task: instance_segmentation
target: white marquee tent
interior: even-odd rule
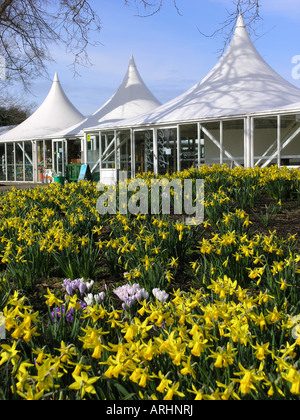
[[[132,150],[138,145],[144,149],[144,163],[141,165],[141,156],[131,159],[131,171],[133,175],[140,170],[152,170],[157,173],[181,169],[194,164],[228,163],[232,165],[243,165],[247,167],[256,165],[265,166],[271,163],[300,163],[300,127],[299,123],[300,105],[300,90],[284,79],[269,66],[255,48],[246,29],[242,14],[238,19],[234,35],[226,51],[214,68],[196,85],[178,97],[146,114],[120,123],[90,128],[87,133],[99,130],[103,133],[113,129],[116,134],[130,129]],[[116,168],[122,169],[122,165],[116,161]],[[141,130],[145,131],[142,139]]]
[[[54,160],[54,149],[53,151],[51,140],[46,141],[45,138],[53,133],[80,122],[84,117],[74,106],[67,97],[61,85],[57,74],[55,74],[52,86],[46,98],[39,108],[24,122],[0,136],[0,181],[34,181],[36,182],[42,179],[43,169],[52,169],[52,163]],[[57,156],[59,156],[59,150],[57,150]]]
[[[74,106],[67,97],[60,83],[57,73],[56,73],[49,93],[45,100],[39,108],[25,121],[16,127],[0,137],[0,142],[13,141],[22,141],[38,139],[42,139],[69,126],[80,122],[84,117]]]
[[[97,124],[115,122],[134,117],[143,113],[148,112],[161,105],[144,83],[138,71],[133,57],[131,57],[127,72],[121,85],[112,97],[99,109],[92,115],[86,118],[74,107],[65,94],[62,88],[56,73],[51,90],[43,103],[28,119],[18,126],[0,135],[0,181],[38,181],[43,179],[44,172],[49,173],[50,170],[65,174],[67,169],[76,170],[75,180],[78,176],[78,166],[84,162],[89,163],[93,173],[97,167],[96,163],[99,159],[99,138],[94,136],[84,137],[84,128]],[[74,169],[68,164],[74,164]]]
[[[247,32],[242,15],[240,15],[238,20],[233,38],[225,53],[207,76],[185,93],[147,114],[130,121],[129,125],[157,124],[190,121],[208,118],[230,117],[278,109],[300,101],[300,90],[281,77],[263,59],[254,46]]]
[[[83,137],[85,128],[97,126],[103,124],[120,122],[120,120],[128,119],[149,112],[158,107],[161,103],[155,98],[142,79],[138,70],[133,56],[132,55],[127,72],[120,86],[110,99],[94,113],[75,125],[55,134],[57,138],[62,137],[66,138],[76,136]]]
[[[99,175],[99,152],[100,148],[99,141],[99,136],[84,136],[84,130],[89,127],[97,125],[98,126],[111,123],[118,124],[122,121],[151,111],[161,105],[148,88],[144,82],[138,70],[133,55],[129,63],[128,69],[120,86],[107,102],[102,106],[95,113],[76,124],[52,135],[50,137],[62,141],[62,149],[75,148],[81,144],[82,155],[80,159],[68,159],[69,163],[76,163],[83,161],[90,166],[91,172],[96,180]],[[68,171],[75,171],[74,178],[78,175],[78,168],[72,168],[69,164]]]

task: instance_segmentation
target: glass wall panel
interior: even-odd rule
[[[52,169],[52,140],[45,140],[44,143],[45,161],[45,169]]]
[[[8,181],[15,181],[15,169],[14,164],[15,148],[15,144],[13,143],[7,143],[7,165]]]
[[[222,162],[229,166],[244,165],[244,119],[237,120],[223,121],[223,128],[221,128],[220,121],[206,123],[201,125],[203,128],[201,136],[201,146],[204,146],[204,152],[200,151],[205,157],[205,164],[210,165],[215,164],[219,164]],[[221,131],[223,135],[223,154],[221,150]]]
[[[53,140],[54,158],[54,171],[58,174],[65,174],[66,162],[67,159],[66,154],[66,144],[65,140],[55,140],[54,142]]]
[[[271,117],[266,118],[254,118],[254,166],[261,166],[269,162],[275,164],[277,163],[277,117]]]
[[[44,156],[44,141],[39,141],[35,144],[37,144],[37,164],[38,176],[38,180],[42,180],[44,169],[44,163],[45,165]]]
[[[281,166],[292,165],[296,166],[300,165],[300,114],[295,114],[293,115],[285,115],[281,116],[281,148],[282,146],[281,155]]]
[[[127,132],[123,132],[119,133],[118,138],[118,160],[119,164],[118,165],[120,170],[122,171],[126,171],[129,178],[131,175],[131,148],[130,133],[129,131]]]
[[[115,138],[114,133],[106,133],[101,136],[102,156],[102,169],[115,169]]]
[[[153,133],[151,129],[146,131],[138,131],[134,133],[135,137],[135,168],[136,174],[146,172],[153,172],[154,167],[153,162]]]
[[[81,158],[81,140],[79,139],[75,139],[77,140],[69,140],[67,141],[68,157],[68,164],[80,164],[82,163]]]
[[[199,155],[199,145],[197,125],[189,125],[187,126],[180,126],[180,136],[181,140],[180,145],[180,166],[181,170],[189,169],[189,168],[197,166],[200,163],[204,163],[204,146],[201,147],[202,154],[200,154],[200,162],[198,162],[199,158],[198,153]]]
[[[91,170],[99,160],[99,136],[97,135],[88,135],[87,142],[87,150],[88,162],[87,162],[90,166]]]
[[[217,144],[220,142],[220,126],[219,122],[213,122],[209,123],[201,124],[201,125],[205,130],[201,130],[201,143],[203,159],[204,163],[207,165],[217,164],[220,163],[220,149]]]
[[[17,143],[15,147],[16,157],[16,180],[21,182],[24,181],[24,144],[22,141],[21,143]]]
[[[177,131],[174,127],[174,129],[160,129],[157,131],[158,145],[158,170],[159,174],[163,174],[170,173],[176,171],[177,165]]]
[[[3,144],[0,144],[0,180],[2,181],[6,181],[6,168],[5,151],[5,144],[1,143]]]
[[[225,121],[223,123],[223,147],[232,157],[232,158],[223,153],[223,162],[231,166],[236,166],[236,164],[243,166],[244,164],[244,119],[239,120]]]
[[[98,181],[100,176],[99,174],[100,172],[100,168],[99,163],[100,153],[99,148],[100,146],[99,135],[94,134],[96,135],[88,135],[87,138],[87,162],[89,166],[92,176],[93,180],[94,180]]]
[[[33,168],[32,149],[32,145],[31,141],[27,141],[29,142],[24,142],[25,166],[25,181],[33,181]]]
[[[268,166],[278,164],[278,142],[277,138],[278,134],[278,125],[277,116],[273,117],[255,118],[254,121],[254,132],[255,166]],[[296,114],[291,115],[284,115],[280,116],[280,166],[286,166],[292,165],[296,166],[300,165],[300,116]]]

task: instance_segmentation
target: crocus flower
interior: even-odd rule
[[[93,303],[94,298],[93,294],[88,294],[84,299],[85,303],[86,301],[87,306],[91,306]]]
[[[78,284],[78,288],[79,290],[81,295],[83,295],[85,292],[87,288],[87,287],[86,283],[82,282],[80,282],[79,286]]]
[[[102,292],[96,295],[94,295],[94,300],[99,304],[101,303],[99,302],[103,302],[105,298],[105,292]]]
[[[149,296],[148,292],[144,289],[140,289],[140,287],[137,283],[131,286],[128,284],[114,290],[114,292],[119,298],[123,303],[122,305],[123,309],[127,309],[132,307],[137,301],[147,300]]]
[[[89,282],[87,282],[85,283],[88,291],[90,292],[92,290],[94,283],[94,281],[92,280]]]
[[[166,302],[169,297],[169,293],[168,295],[165,291],[161,291],[160,289],[156,288],[152,290],[152,292],[154,296],[158,301],[162,302]]]

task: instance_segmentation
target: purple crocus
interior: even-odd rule
[[[62,305],[61,308],[56,307],[52,310],[51,317],[52,323],[54,323],[55,319],[61,319],[62,315],[65,311],[65,305]],[[67,311],[66,317],[66,321],[69,323],[72,323],[74,319],[74,308],[71,308],[71,309]]]
[[[83,293],[84,294],[87,289],[87,287],[86,283],[82,282],[80,282],[78,286],[78,288],[82,297]]]
[[[123,303],[122,305],[123,309],[128,309],[132,307],[137,301],[147,300],[149,296],[148,292],[144,289],[141,289],[139,285],[137,284],[132,285],[127,284],[114,290],[114,294],[116,294]]]

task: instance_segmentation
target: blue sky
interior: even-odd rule
[[[106,102],[119,86],[126,72],[131,55],[133,54],[138,68],[144,81],[156,97],[164,103],[172,99],[188,89],[201,80],[217,62],[224,41],[222,35],[207,39],[199,33],[198,28],[205,33],[212,33],[227,17],[227,11],[234,11],[232,0],[177,0],[181,15],[177,13],[171,0],[164,0],[164,7],[159,13],[151,17],[143,18],[135,16],[137,11],[134,6],[124,7],[124,0],[91,0],[91,4],[98,11],[103,25],[101,33],[96,39],[103,44],[88,50],[93,66],[79,69],[81,76],[74,79],[69,67],[73,58],[55,46],[52,51],[55,62],[47,67],[51,78],[57,70],[66,94],[78,109],[85,115],[91,114]],[[296,80],[292,78],[292,58],[296,55],[300,55],[300,0],[261,0],[262,5],[261,12],[262,20],[256,23],[256,36],[252,37],[256,47],[265,60],[282,76],[300,88],[300,79]],[[28,94],[26,99],[39,105],[43,102],[51,86],[51,79],[41,79],[33,82],[31,86],[32,94]]]

